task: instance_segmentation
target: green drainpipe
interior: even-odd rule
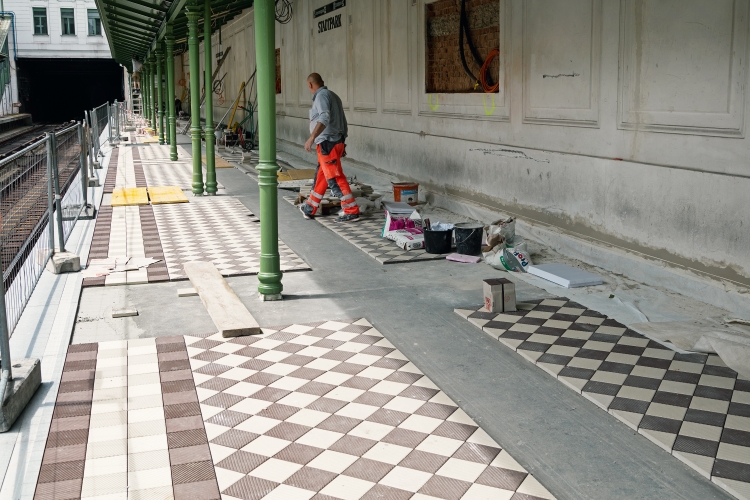
[[[275,78],[275,2],[271,0],[256,0],[254,10],[256,33],[256,47],[259,130],[259,164],[257,168],[259,175],[261,238],[260,272],[258,278],[260,283],[258,289],[263,300],[281,300],[281,293],[283,289],[278,246],[278,237],[277,172],[279,168],[276,162]]]
[[[193,172],[192,193],[197,196],[203,195],[204,189],[202,168],[200,112],[200,76],[199,59],[198,20],[204,9],[194,0],[187,6],[187,14],[189,33],[188,45],[189,49],[190,89],[191,118],[192,122],[191,128]]]

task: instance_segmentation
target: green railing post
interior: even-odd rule
[[[168,120],[169,128],[170,159],[174,161],[178,160],[176,133],[175,98],[174,71],[174,56],[173,52],[174,46],[174,39],[172,22],[167,25],[165,38],[166,52],[167,86],[167,104],[169,112]]]
[[[217,186],[215,166],[215,140],[213,118],[213,102],[212,58],[211,23],[211,10],[210,6],[211,0],[204,0],[204,53],[205,59],[204,66],[205,78],[205,118],[206,122],[205,129],[206,155],[206,191],[208,195],[215,195],[217,191]]]
[[[163,93],[162,89],[163,85],[163,57],[161,44],[157,43],[155,54],[157,70],[156,72],[157,76],[157,103],[159,142],[160,146],[165,143],[164,125],[164,108]]]
[[[258,289],[263,300],[281,300],[283,287],[281,282],[280,261],[278,246],[278,237],[277,172],[279,167],[276,163],[275,76],[275,4],[274,0],[256,0],[254,9],[256,38],[257,80],[259,128],[259,178],[261,233],[261,249],[259,283]]]
[[[187,14],[189,33],[188,41],[189,51],[191,121],[192,158],[193,164],[193,172],[192,191],[195,196],[203,195],[204,190],[201,151],[200,101],[200,79],[199,56],[198,23],[198,19],[204,11],[198,0],[193,0],[187,6]]]

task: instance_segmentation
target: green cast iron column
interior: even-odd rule
[[[170,159],[174,161],[178,160],[176,133],[175,100],[174,69],[174,57],[173,53],[174,45],[174,39],[172,23],[168,23],[166,30],[166,35],[165,39],[166,49],[167,89],[167,94],[169,115],[168,119],[169,129]]]
[[[154,98],[154,57],[152,53],[148,60],[148,125],[151,129],[156,130],[156,120],[154,120],[154,103],[157,101]]]
[[[203,195],[204,189],[202,168],[201,147],[200,104],[200,79],[199,56],[198,25],[198,21],[203,9],[195,0],[187,6],[187,14],[189,33],[188,43],[189,47],[189,58],[190,80],[191,129],[193,174],[192,191],[195,196]]]
[[[155,112],[156,98],[154,90],[155,78],[155,71],[156,67],[155,62],[155,58],[152,53],[149,58],[149,64],[150,72],[149,83],[150,107],[149,111],[150,121],[150,127],[156,132],[157,125],[156,120]]]
[[[283,288],[278,247],[278,237],[277,172],[279,168],[276,163],[275,74],[275,0],[256,0],[254,10],[256,33],[256,47],[259,132],[259,178],[261,233],[261,249],[259,283],[258,289],[263,300],[280,300]]]
[[[142,115],[148,125],[149,119],[149,95],[148,88],[149,76],[149,72],[148,63],[144,60],[142,67],[141,83],[142,105]]]
[[[205,130],[206,154],[206,191],[208,195],[215,195],[217,191],[217,187],[215,165],[215,153],[214,146],[215,140],[213,118],[213,102],[212,58],[211,27],[211,10],[210,6],[211,0],[204,0],[204,53],[205,59],[204,66],[205,78],[204,76],[206,98],[205,103],[205,117],[206,121]]]
[[[157,42],[156,51],[155,49],[157,70],[156,72],[157,76],[157,112],[158,118],[157,120],[159,136],[159,144],[161,145],[165,144],[164,124],[164,111],[163,88],[163,63],[164,63],[161,44]]]

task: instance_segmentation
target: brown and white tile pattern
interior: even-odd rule
[[[69,348],[35,496],[40,499],[104,498],[141,499],[216,499],[220,497],[183,336],[77,345]]]
[[[552,495],[525,470],[413,364],[365,320],[347,320],[265,329],[261,336],[226,339],[217,334],[205,338],[185,337],[222,499],[411,499],[509,499],[522,500],[553,499]]]
[[[84,475],[84,466],[87,455],[87,451],[97,357],[97,344],[79,344],[69,348],[66,358],[41,467],[34,499],[44,500],[81,498]]]

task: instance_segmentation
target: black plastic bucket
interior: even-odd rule
[[[459,223],[455,225],[456,252],[460,254],[474,256],[479,255],[481,251],[481,247],[483,232],[483,227],[481,224],[473,223]]]
[[[425,249],[427,253],[434,254],[443,254],[450,253],[452,246],[452,237],[453,229],[449,230],[440,230],[442,231],[425,230],[424,233]]]

